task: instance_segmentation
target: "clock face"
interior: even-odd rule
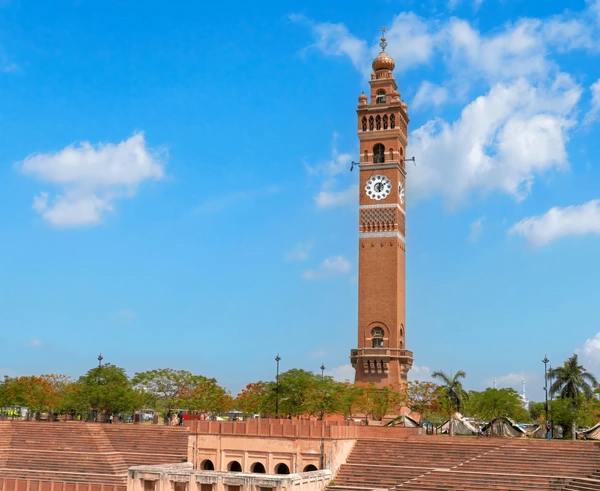
[[[378,200],[384,199],[386,197],[390,194],[392,188],[390,179],[383,175],[375,175],[368,180],[365,185],[365,192],[371,199]]]
[[[401,182],[400,180],[398,189],[399,193],[399,197],[401,204],[403,204],[405,199],[405,190],[402,181]]]

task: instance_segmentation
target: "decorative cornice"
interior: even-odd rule
[[[361,171],[381,170],[386,169],[398,169],[406,179],[406,171],[401,166],[399,162],[394,163],[382,164],[360,163],[359,167]]]
[[[405,238],[398,232],[375,232],[373,233],[359,233],[359,238],[374,238],[391,237],[395,237],[399,238],[402,242],[405,242]]]
[[[365,205],[361,205],[360,204],[359,209],[365,209],[384,208],[392,208],[397,207],[405,216],[406,214],[405,210],[398,204],[396,203],[394,204],[381,204]]]

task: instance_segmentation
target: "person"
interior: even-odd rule
[[[112,424],[113,422],[113,415],[112,413],[109,417],[109,423]]]
[[[551,440],[551,428],[549,423],[547,423],[546,426],[547,436],[547,440]]]
[[[179,426],[183,425],[183,412],[181,411],[179,411],[178,416],[178,424]]]

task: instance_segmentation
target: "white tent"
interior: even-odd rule
[[[583,437],[586,439],[595,440],[600,440],[600,422],[598,422],[598,423],[583,433]]]
[[[463,416],[458,412],[453,415],[454,435],[473,435],[477,434],[477,429]],[[450,419],[441,425],[437,427],[437,433],[449,433],[450,425]]]
[[[482,427],[482,432],[487,435],[491,435],[507,437],[522,437],[527,435],[526,431],[509,418],[500,416],[494,419]]]

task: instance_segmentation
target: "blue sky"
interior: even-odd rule
[[[600,1],[551,2],[483,0],[341,2],[232,2],[226,8],[214,2],[117,2],[0,0],[0,374],[61,373],[77,376],[93,366],[98,353],[131,373],[163,366],[215,377],[235,394],[247,382],[274,378],[276,353],[281,354],[281,370],[297,367],[317,371],[322,362],[337,379],[352,377],[348,351],[357,345],[357,172],[349,173],[349,161],[357,159],[356,108],[358,94],[368,89],[369,64],[378,51],[379,26],[388,26],[388,52],[396,59],[396,79],[411,116],[408,154],[417,160],[407,177],[407,347],[415,352],[413,379],[426,379],[432,370],[467,371],[466,388],[480,390],[494,383],[519,388],[524,377],[531,398],[541,399],[544,353],[555,367],[576,351],[588,369],[600,376],[600,161]]]

